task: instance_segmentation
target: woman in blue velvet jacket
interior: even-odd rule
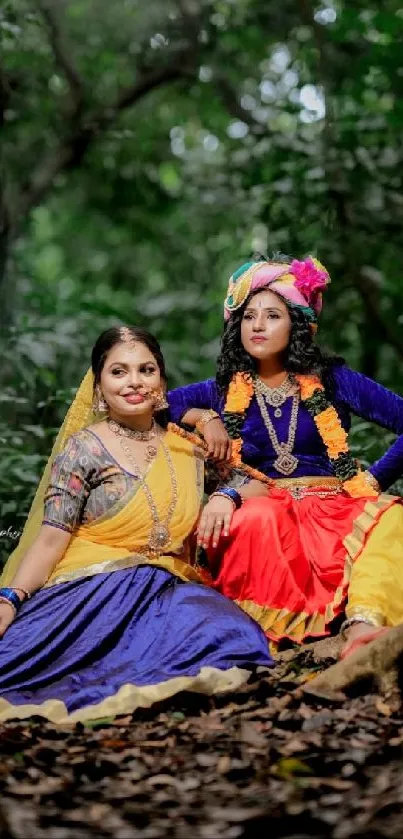
[[[297,642],[331,633],[338,615],[344,617],[345,655],[389,627],[403,621],[403,575],[400,568],[403,543],[403,507],[400,498],[385,492],[403,472],[403,399],[345,365],[343,361],[325,356],[315,342],[316,322],[322,306],[322,292],[330,281],[327,270],[314,258],[301,261],[253,262],[242,265],[231,277],[224,307],[226,321],[216,379],[180,388],[168,394],[172,419],[199,428],[215,456],[224,460],[230,440],[232,454],[265,474],[271,483],[249,479],[234,469],[208,500],[199,524],[199,544],[207,549],[212,585],[233,600],[258,621],[275,644],[284,638]],[[351,412],[401,435],[384,456],[365,473],[349,451],[348,436]]]

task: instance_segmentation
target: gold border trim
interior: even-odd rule
[[[236,600],[237,605],[258,623],[269,636],[271,641],[277,642],[284,638],[299,642],[307,635],[320,635],[324,634],[326,621],[325,614],[321,614],[317,612],[310,614],[303,612],[294,613],[284,608],[278,609],[262,606],[250,600]]]
[[[304,477],[286,478],[277,478],[273,479],[275,487],[290,489],[288,488],[320,487],[339,488],[342,492],[342,483],[338,478],[330,476],[329,477],[303,476]]]
[[[348,618],[359,618],[363,620],[367,620],[372,622],[378,626],[381,627],[385,625],[385,616],[380,612],[374,609],[368,608],[365,604],[361,606],[358,604],[353,607],[348,609]]]
[[[346,552],[342,582],[335,592],[333,599],[326,607],[323,614],[316,612],[309,614],[305,612],[294,613],[285,608],[277,609],[261,605],[249,600],[239,600],[235,601],[246,613],[256,620],[273,641],[277,642],[283,638],[288,638],[293,641],[300,642],[306,637],[325,634],[326,626],[340,613],[342,604],[347,594],[347,589],[351,574],[352,565],[358,558],[365,546],[367,537],[380,518],[394,503],[403,503],[399,497],[383,493],[376,499],[367,501],[362,512],[354,521],[351,532],[344,538],[343,542]]]
[[[83,722],[123,714],[133,713],[136,709],[150,707],[155,703],[167,699],[180,692],[186,691],[209,695],[233,691],[237,689],[248,680],[251,671],[235,667],[224,671],[208,666],[201,668],[196,676],[175,677],[155,685],[137,686],[133,684],[124,684],[117,693],[97,703],[77,710],[69,714],[65,704],[61,700],[49,699],[39,704],[13,705],[0,697],[0,722],[13,719],[24,719],[36,715],[43,717],[49,721],[56,724]]]
[[[42,588],[48,588],[68,582],[97,575],[97,574],[106,573],[132,568],[139,566],[152,566],[162,568],[186,582],[190,582],[203,583],[204,581],[197,569],[178,557],[172,556],[160,557],[153,559],[141,554],[133,554],[116,560],[107,560],[103,562],[90,565],[73,571],[67,572],[51,578]]]

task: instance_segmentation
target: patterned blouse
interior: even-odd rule
[[[84,429],[70,436],[64,449],[56,458],[52,467],[50,481],[45,497],[43,523],[58,527],[70,533],[81,524],[88,524],[106,513],[138,483],[138,479],[120,466],[95,433],[88,429]]]

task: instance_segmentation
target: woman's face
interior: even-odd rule
[[[281,355],[288,346],[292,324],[287,306],[280,297],[268,289],[264,289],[254,294],[244,311],[241,323],[241,340],[244,348],[248,354],[258,361],[264,361],[272,356]]]
[[[105,400],[108,405],[110,416],[125,418],[153,414],[155,391],[161,389],[164,384],[157,361],[148,348],[140,342],[134,342],[130,344],[118,343],[110,350],[105,361],[100,378],[100,389]]]

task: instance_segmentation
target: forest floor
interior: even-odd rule
[[[299,686],[310,670],[317,668],[308,652],[278,665],[272,672],[233,695],[213,699],[188,694],[129,717],[101,720],[91,724],[57,727],[40,720],[7,723],[0,726],[0,839],[161,839],[227,839],[268,837],[346,839],[400,839],[403,835],[403,715],[394,713],[386,702],[372,693],[353,697],[342,703],[327,703],[302,696]]]

